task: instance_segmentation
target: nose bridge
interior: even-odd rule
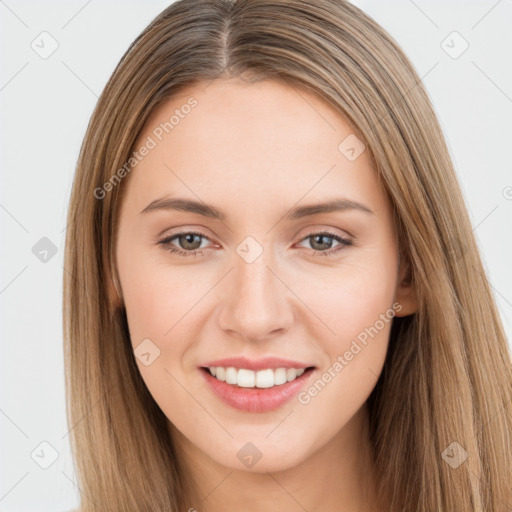
[[[263,254],[254,261],[249,263],[242,258],[235,263],[235,272],[234,276],[236,293],[238,297],[238,301],[249,304],[254,303],[253,306],[261,307],[262,305],[269,304],[269,300],[272,295],[271,291],[275,287],[275,283],[272,282],[275,278],[269,268],[271,264],[268,257],[264,257]]]
[[[247,237],[237,248],[233,260],[233,269],[230,284],[226,287],[220,319],[222,328],[236,332],[242,337],[254,340],[266,337],[276,330],[288,327],[291,320],[291,312],[287,304],[287,288],[273,273],[274,261],[272,248],[266,243],[256,241],[253,237]]]

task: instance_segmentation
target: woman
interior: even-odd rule
[[[69,423],[84,511],[226,510],[461,511],[506,511],[512,507],[512,376],[510,354],[441,129],[421,81],[403,52],[385,31],[360,10],[345,1],[259,0],[180,0],[161,13],[132,44],[113,73],[92,116],[80,154],[69,209],[64,280],[64,321]]]

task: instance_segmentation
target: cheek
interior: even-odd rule
[[[394,317],[393,302],[395,276],[393,272],[385,272],[386,265],[375,264],[371,267],[361,266],[346,267],[339,277],[323,284],[322,290],[315,301],[313,293],[307,299],[323,322],[315,332],[327,356],[326,362],[310,385],[298,395],[296,409],[303,418],[324,417],[327,431],[318,432],[312,428],[312,443],[321,444],[322,438],[332,436],[353,417],[365,402],[375,386],[386,358],[390,331]],[[330,328],[326,330],[324,323]]]
[[[154,365],[171,370],[177,367],[189,351],[194,348],[194,341],[200,337],[198,332],[205,323],[205,306],[211,297],[209,293],[218,279],[217,274],[211,269],[183,265],[169,264],[161,254],[149,254],[143,251],[139,254],[134,251],[124,254],[118,261],[118,266],[131,341],[134,349],[144,340],[149,339],[157,346],[160,353]],[[145,367],[139,366],[144,376]]]
[[[323,369],[322,381],[328,384],[334,394],[329,398],[325,396],[327,401],[335,399],[336,393],[341,393],[346,401],[354,400],[355,404],[361,404],[373,387],[384,363],[387,350],[390,330],[394,314],[392,307],[392,287],[371,286],[372,280],[368,283],[359,282],[359,286],[356,290],[346,281],[331,291],[318,306],[321,317],[330,330],[329,334],[324,333],[321,338],[324,350],[328,356],[328,361]]]
[[[180,366],[184,356],[193,346],[193,342],[197,337],[194,332],[199,322],[201,299],[208,290],[207,284],[194,276],[189,267],[172,267],[145,255],[140,257],[133,252],[128,256],[119,259],[118,267],[132,346],[135,352],[135,359],[141,375],[149,391],[159,406],[173,423],[180,424],[181,411],[189,410],[191,416],[200,415],[201,410],[190,410],[190,397],[197,393],[189,382],[185,383]],[[137,355],[149,353],[149,365],[144,358]]]
[[[159,267],[135,263],[125,279],[122,283],[124,299],[131,336],[134,344],[141,338],[152,338],[161,341],[173,336],[173,332],[180,327],[180,321],[200,298],[203,287],[189,278],[180,271],[173,271]]]
[[[335,268],[318,268],[313,272],[299,272],[292,285],[294,290],[311,312],[315,314],[321,322],[316,323],[323,325],[323,339],[328,340],[328,350],[331,355],[345,349],[350,342],[366,329],[371,327],[380,319],[382,314],[388,314],[393,303],[396,286],[396,261],[393,249],[382,250],[382,246],[351,254]],[[380,330],[385,330],[379,321]]]
[[[308,308],[303,311],[310,319],[310,325],[314,330],[312,336],[320,342],[327,357],[318,377],[319,381],[311,390],[307,389],[299,403],[304,405],[313,404],[319,410],[329,410],[335,424],[343,422],[361,406],[375,385],[386,357],[390,331],[395,313],[393,305],[396,283],[396,256],[391,244],[383,245],[358,253],[357,258],[347,257],[338,268],[318,271],[314,274],[302,273],[294,284],[295,289]],[[343,410],[330,407],[331,403],[343,403]]]
[[[179,270],[172,271],[171,267],[165,264],[160,248],[142,244],[130,244],[128,240],[136,238],[138,233],[130,233],[127,227],[127,233],[120,232],[117,251],[117,258],[118,272],[131,335],[134,344],[141,337],[153,337],[160,338],[172,326],[172,322],[176,314],[176,306],[180,305],[183,293],[180,274]]]

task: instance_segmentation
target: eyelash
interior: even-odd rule
[[[164,247],[164,249],[181,257],[186,257],[202,255],[204,250],[200,249],[192,251],[185,251],[171,245],[171,241],[183,235],[195,235],[208,240],[208,237],[201,232],[187,231],[185,232],[181,232],[165,238],[157,243]],[[333,249],[329,249],[324,251],[316,251],[312,249],[315,255],[328,256],[333,254],[346,247],[353,245],[352,241],[328,231],[318,231],[310,234],[302,239],[301,242],[311,237],[322,235],[327,235],[328,238],[332,238],[340,243],[340,246]]]

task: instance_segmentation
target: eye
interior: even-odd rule
[[[180,256],[186,257],[189,256],[195,256],[203,253],[201,249],[202,244],[201,239],[208,239],[204,234],[197,232],[182,232],[165,238],[157,243],[161,245],[167,250]],[[177,239],[178,243],[183,247],[183,249],[172,244],[174,239]]]
[[[304,238],[303,241],[312,240],[311,245],[314,251],[313,255],[328,256],[341,250],[345,247],[353,245],[352,241],[330,232],[326,231],[313,233]],[[338,246],[332,247],[332,240],[338,241]],[[324,248],[327,244],[328,248]]]

